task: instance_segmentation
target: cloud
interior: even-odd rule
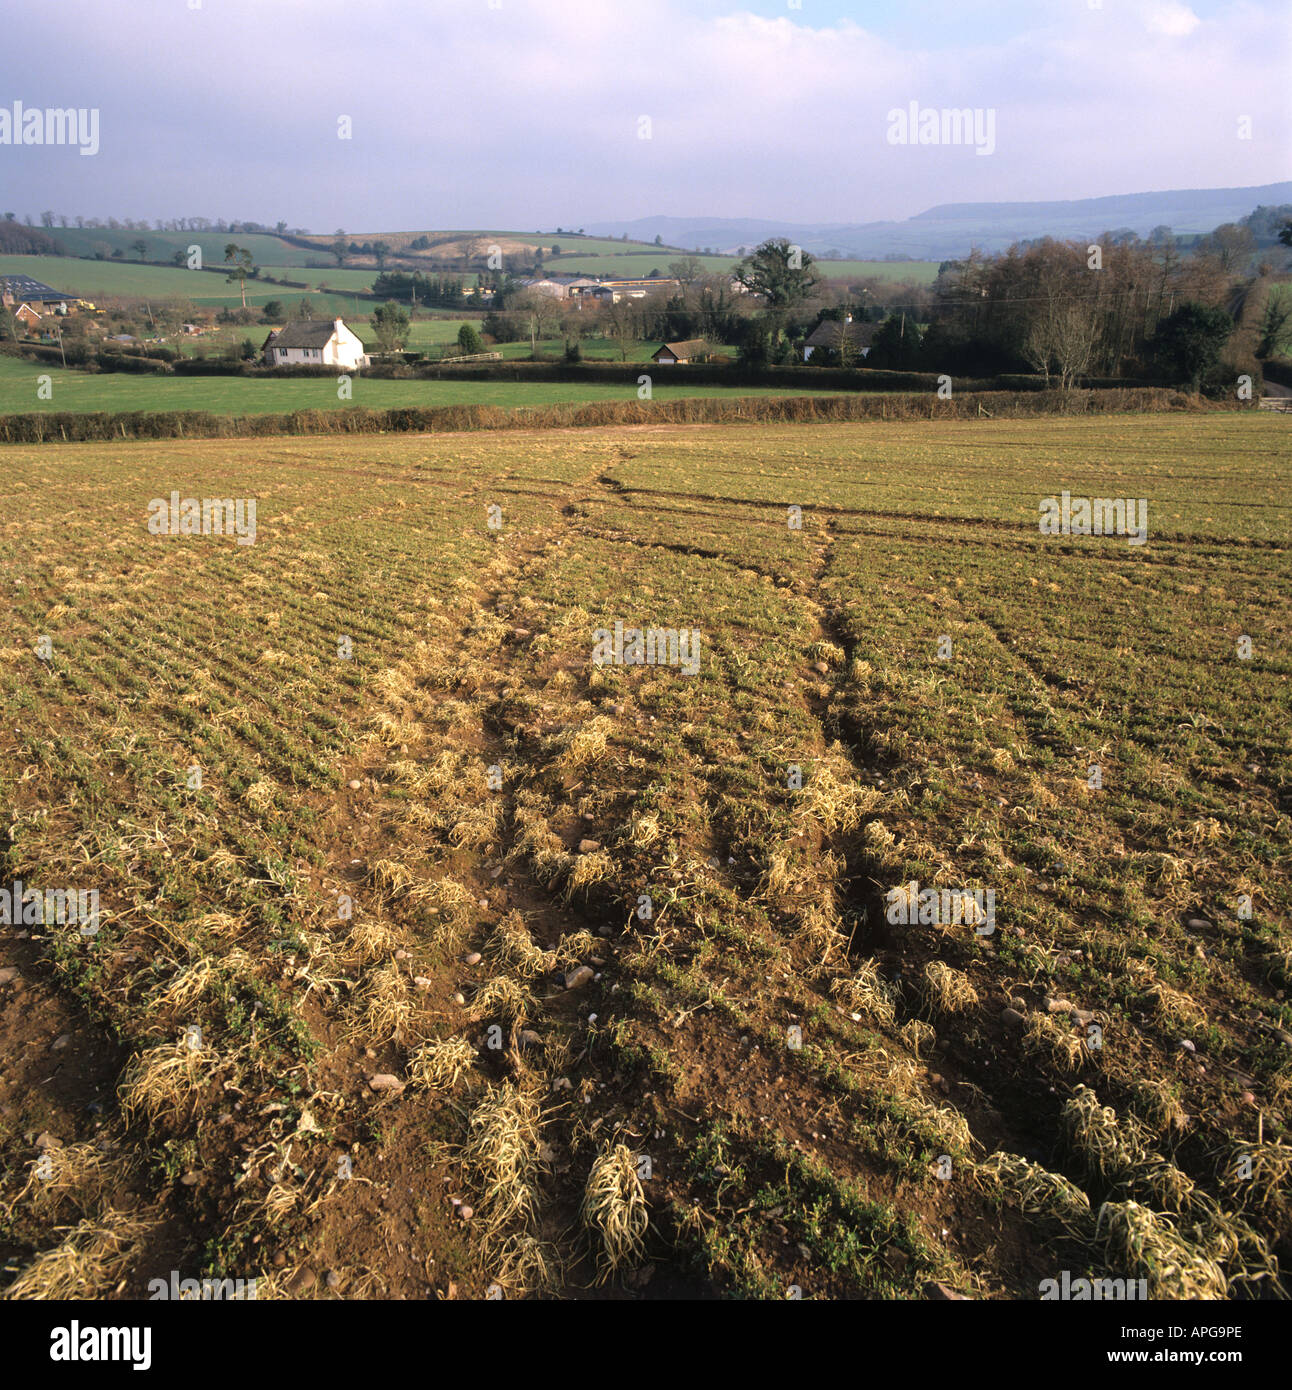
[[[1152,31],[1174,37],[1186,37],[1194,32],[1203,21],[1186,5],[1170,0],[1164,2],[1152,5],[1149,9],[1146,19],[1147,27]]]
[[[5,101],[101,107],[103,153],[72,168],[49,152],[0,150],[0,172],[30,205],[90,214],[246,216],[328,229],[493,225],[552,226],[661,213],[858,221],[910,215],[937,202],[1072,197],[1151,189],[1264,183],[1286,174],[1292,124],[1285,78],[1290,33],[1285,9],[1248,0],[1194,0],[1206,17],[1177,0],[1108,0],[1096,11],[1070,0],[1007,1],[967,41],[937,48],[845,19],[813,23],[807,9],[772,18],[735,5],[664,0],[631,14],[611,0],[436,0],[367,0],[360,11],[350,0],[208,0],[195,12],[179,0],[139,0],[110,12],[97,0],[70,0],[9,18],[8,48],[24,56]],[[997,153],[987,160],[962,149],[888,146],[886,114],[914,100],[927,107],[984,107],[997,111]],[[932,37],[959,22],[963,8],[942,1],[922,7]],[[1237,116],[1252,116],[1254,139],[1237,140]],[[337,116],[352,117],[353,139],[337,140]]]

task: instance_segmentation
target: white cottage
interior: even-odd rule
[[[268,336],[263,346],[264,362],[270,366],[306,365],[335,367],[347,371],[370,365],[362,341],[339,318],[331,322],[304,321],[290,324]]]

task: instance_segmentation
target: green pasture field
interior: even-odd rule
[[[0,413],[71,411],[203,410],[232,415],[270,414],[305,409],[343,408],[331,378],[260,378],[157,376],[122,373],[88,373],[0,356]],[[473,403],[508,408],[573,402],[636,399],[637,385],[457,381],[449,380],[379,380],[358,374],[352,379],[351,405],[375,408]],[[669,386],[662,369],[654,374],[654,396],[662,400],[686,397],[830,395],[834,392],[769,388],[731,388],[707,386]],[[37,394],[41,375],[51,377],[51,399],[40,400]],[[257,329],[252,341],[269,330]]]
[[[100,245],[106,245],[110,252],[119,248],[128,262],[137,259],[132,245],[141,238],[147,245],[145,260],[166,262],[178,251],[188,254],[190,246],[198,245],[207,264],[223,262],[226,246],[231,242],[248,250],[256,263],[268,267],[282,267],[301,263],[308,253],[271,235],[210,232],[167,232],[52,228],[46,230],[66,247],[71,256],[93,258]]]
[[[239,307],[241,296],[237,282],[228,282],[223,273],[117,262],[34,256],[0,256],[0,275],[26,274],[58,290],[96,302],[105,298],[146,298],[154,300],[181,300],[208,307]],[[285,301],[302,297],[300,293],[247,279],[247,303],[251,307],[275,298]],[[316,272],[326,280],[325,271]]]

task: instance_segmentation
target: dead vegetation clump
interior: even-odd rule
[[[355,1015],[352,1020],[348,1035],[351,1039],[372,1047],[393,1043],[402,1045],[410,1034],[415,1014],[415,1006],[409,992],[406,977],[393,963],[371,973],[357,996]]]
[[[903,857],[897,847],[896,836],[877,818],[867,823],[862,833],[862,840],[877,869],[882,872],[895,873],[900,871],[903,866]]]
[[[514,909],[502,917],[487,941],[485,950],[500,969],[513,972],[523,979],[531,979],[556,967],[556,954],[543,951],[533,940],[521,912]]]
[[[771,902],[782,902],[797,898],[806,888],[810,872],[809,864],[798,845],[787,839],[771,844],[763,853],[763,872],[756,890],[759,896]]]
[[[485,1208],[484,1225],[491,1242],[500,1240],[507,1227],[530,1228],[537,1213],[539,1198],[538,1185],[544,1168],[539,1156],[543,1120],[536,1092],[509,1081],[489,1090],[472,1111],[462,1156],[481,1192]]]
[[[927,962],[918,982],[918,991],[924,1011],[928,1016],[959,1014],[979,1004],[979,994],[967,976],[940,960]]]
[[[932,1045],[936,1040],[936,1030],[927,1022],[918,1018],[911,1018],[898,1031],[898,1035],[915,1058],[919,1058],[922,1050]]]
[[[449,831],[450,842],[455,846],[485,854],[494,850],[498,845],[503,823],[503,809],[501,803],[494,799],[480,801],[458,809]]]
[[[1153,983],[1142,1001],[1145,1008],[1167,1025],[1175,1028],[1192,1029],[1198,1027],[1204,1020],[1205,1016],[1196,1003],[1186,994],[1173,988],[1158,980]]]
[[[884,1029],[893,1029],[896,1025],[896,1001],[894,988],[881,976],[876,960],[867,959],[857,965],[852,976],[836,979],[830,988],[848,1011],[855,1013]]]
[[[1051,1217],[1075,1233],[1089,1233],[1092,1216],[1089,1196],[1067,1178],[1019,1155],[998,1150],[975,1168],[975,1176],[984,1190],[997,1192],[1025,1212]]]
[[[520,1294],[551,1291],[559,1285],[561,1264],[558,1251],[548,1242],[543,1241],[527,1230],[506,1235],[493,1246],[494,1281],[502,1288]]]
[[[109,1210],[94,1218],[86,1218],[73,1227],[56,1228],[65,1234],[60,1244],[40,1255],[18,1275],[1,1296],[8,1301],[85,1299],[112,1293],[128,1268],[139,1241],[150,1228],[149,1222],[132,1214]]]
[[[417,876],[409,866],[399,861],[390,859],[378,859],[372,863],[369,872],[373,885],[388,899],[395,899],[405,893],[417,883]]]
[[[570,867],[572,858],[559,836],[552,830],[546,812],[547,803],[540,793],[527,788],[516,794],[513,817],[516,833],[509,859],[528,859],[537,879],[549,886]]]
[[[1136,1113],[1142,1117],[1143,1121],[1159,1134],[1183,1133],[1188,1127],[1189,1117],[1178,1095],[1176,1085],[1167,1079],[1146,1077],[1136,1080],[1133,1086],[1134,1097],[1133,1104]]]
[[[833,890],[827,882],[820,886],[819,900],[806,903],[796,913],[797,930],[807,944],[809,950],[820,965],[825,966],[845,947],[845,940],[840,929],[840,918],[833,900]]]
[[[41,1211],[54,1210],[67,1199],[73,1199],[77,1207],[84,1211],[97,1203],[109,1183],[119,1181],[129,1166],[128,1159],[113,1156],[106,1141],[51,1146],[29,1164],[27,1181],[15,1197],[3,1210],[10,1216],[24,1199],[29,1198],[32,1206]]]
[[[876,788],[865,787],[838,775],[829,761],[821,761],[804,787],[797,804],[800,810],[815,821],[826,835],[847,834],[857,829],[865,816],[884,799]],[[836,753],[837,745],[830,752]]]
[[[1050,1015],[1033,1014],[1022,1039],[1024,1050],[1044,1068],[1065,1072],[1078,1071],[1092,1057],[1084,1039],[1061,1025]]]
[[[606,1147],[594,1161],[584,1191],[580,1209],[580,1220],[592,1239],[596,1251],[598,1268],[597,1283],[605,1283],[625,1266],[635,1263],[642,1255],[649,1219],[635,1154],[624,1143]]]
[[[1133,1201],[1103,1203],[1096,1217],[1095,1240],[1100,1244],[1106,1266],[1128,1277],[1145,1279],[1151,1299],[1208,1300],[1225,1299],[1229,1283],[1222,1265],[1182,1236],[1174,1219]]]
[[[1292,1145],[1276,1140],[1247,1141],[1235,1140],[1224,1149],[1220,1178],[1222,1190],[1244,1211],[1255,1212],[1270,1219],[1280,1215],[1285,1219],[1292,1199]]]
[[[410,1084],[432,1090],[451,1090],[465,1077],[472,1073],[476,1060],[476,1049],[461,1037],[450,1037],[430,1042],[417,1049],[410,1058],[407,1073]]]
[[[608,749],[608,739],[614,728],[614,721],[606,716],[597,715],[590,722],[573,726],[558,736],[555,745],[557,752],[554,765],[559,772],[569,775],[578,773],[591,764],[599,764],[605,759]]]
[[[563,934],[558,942],[554,953],[557,964],[565,966],[576,965],[597,952],[599,943],[587,928],[580,928]]]
[[[1125,1132],[1119,1127],[1116,1109],[1100,1104],[1094,1091],[1081,1084],[1063,1107],[1062,1124],[1066,1140],[1070,1150],[1089,1176],[1109,1184],[1122,1177],[1142,1156],[1143,1149],[1135,1129]]]
[[[202,999],[219,987],[222,977],[253,974],[251,958],[243,950],[232,948],[219,957],[202,956],[177,973],[168,984],[157,992],[150,1007],[169,1015],[182,1015],[190,1013]]]
[[[936,1105],[913,1092],[904,1097],[901,1103],[907,1128],[923,1142],[962,1156],[970,1154],[976,1145],[966,1117],[961,1112],[949,1107]]]
[[[639,851],[648,850],[659,842],[662,836],[658,812],[634,810],[630,818],[629,824],[624,833],[624,838],[628,845]]]
[[[382,917],[366,916],[354,918],[340,953],[349,964],[363,966],[375,960],[392,956],[405,939],[404,933],[392,923]]]
[[[588,890],[599,884],[610,882],[614,879],[615,865],[610,855],[604,848],[593,852],[579,855],[574,858],[571,870],[565,886],[565,897],[568,902],[579,892],[586,894]]]
[[[529,1020],[535,1005],[534,995],[525,984],[508,975],[498,975],[483,984],[476,992],[471,1002],[471,1015],[476,1021],[498,1020],[513,1029],[521,1029]]]
[[[430,929],[430,941],[438,950],[453,951],[459,949],[465,940],[476,910],[477,898],[468,886],[449,876],[421,883],[409,892],[408,899],[424,917]]]
[[[128,1126],[142,1118],[152,1125],[178,1125],[188,1118],[196,1103],[199,1092],[209,1080],[219,1062],[218,1054],[204,1045],[197,1034],[187,1032],[179,1042],[156,1045],[138,1054],[127,1067],[119,1084],[122,1115]]]

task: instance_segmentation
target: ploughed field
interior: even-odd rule
[[[1270,1297],[1288,1257],[1292,1037],[1289,848],[1289,433],[1281,416],[1215,415],[701,428],[6,448],[0,461],[3,916],[0,932],[0,1275],[9,1296],[145,1296],[155,1278],[256,1279],[256,1297],[741,1296],[1039,1298],[1051,1278],[1144,1280],[1148,1297]],[[1147,501],[1147,537],[1040,534],[1041,500],[1062,494]],[[171,497],[241,501],[239,537],[150,532],[172,518]],[[98,895],[94,922],[38,921],[9,888]],[[621,663],[646,628],[657,664]]]

